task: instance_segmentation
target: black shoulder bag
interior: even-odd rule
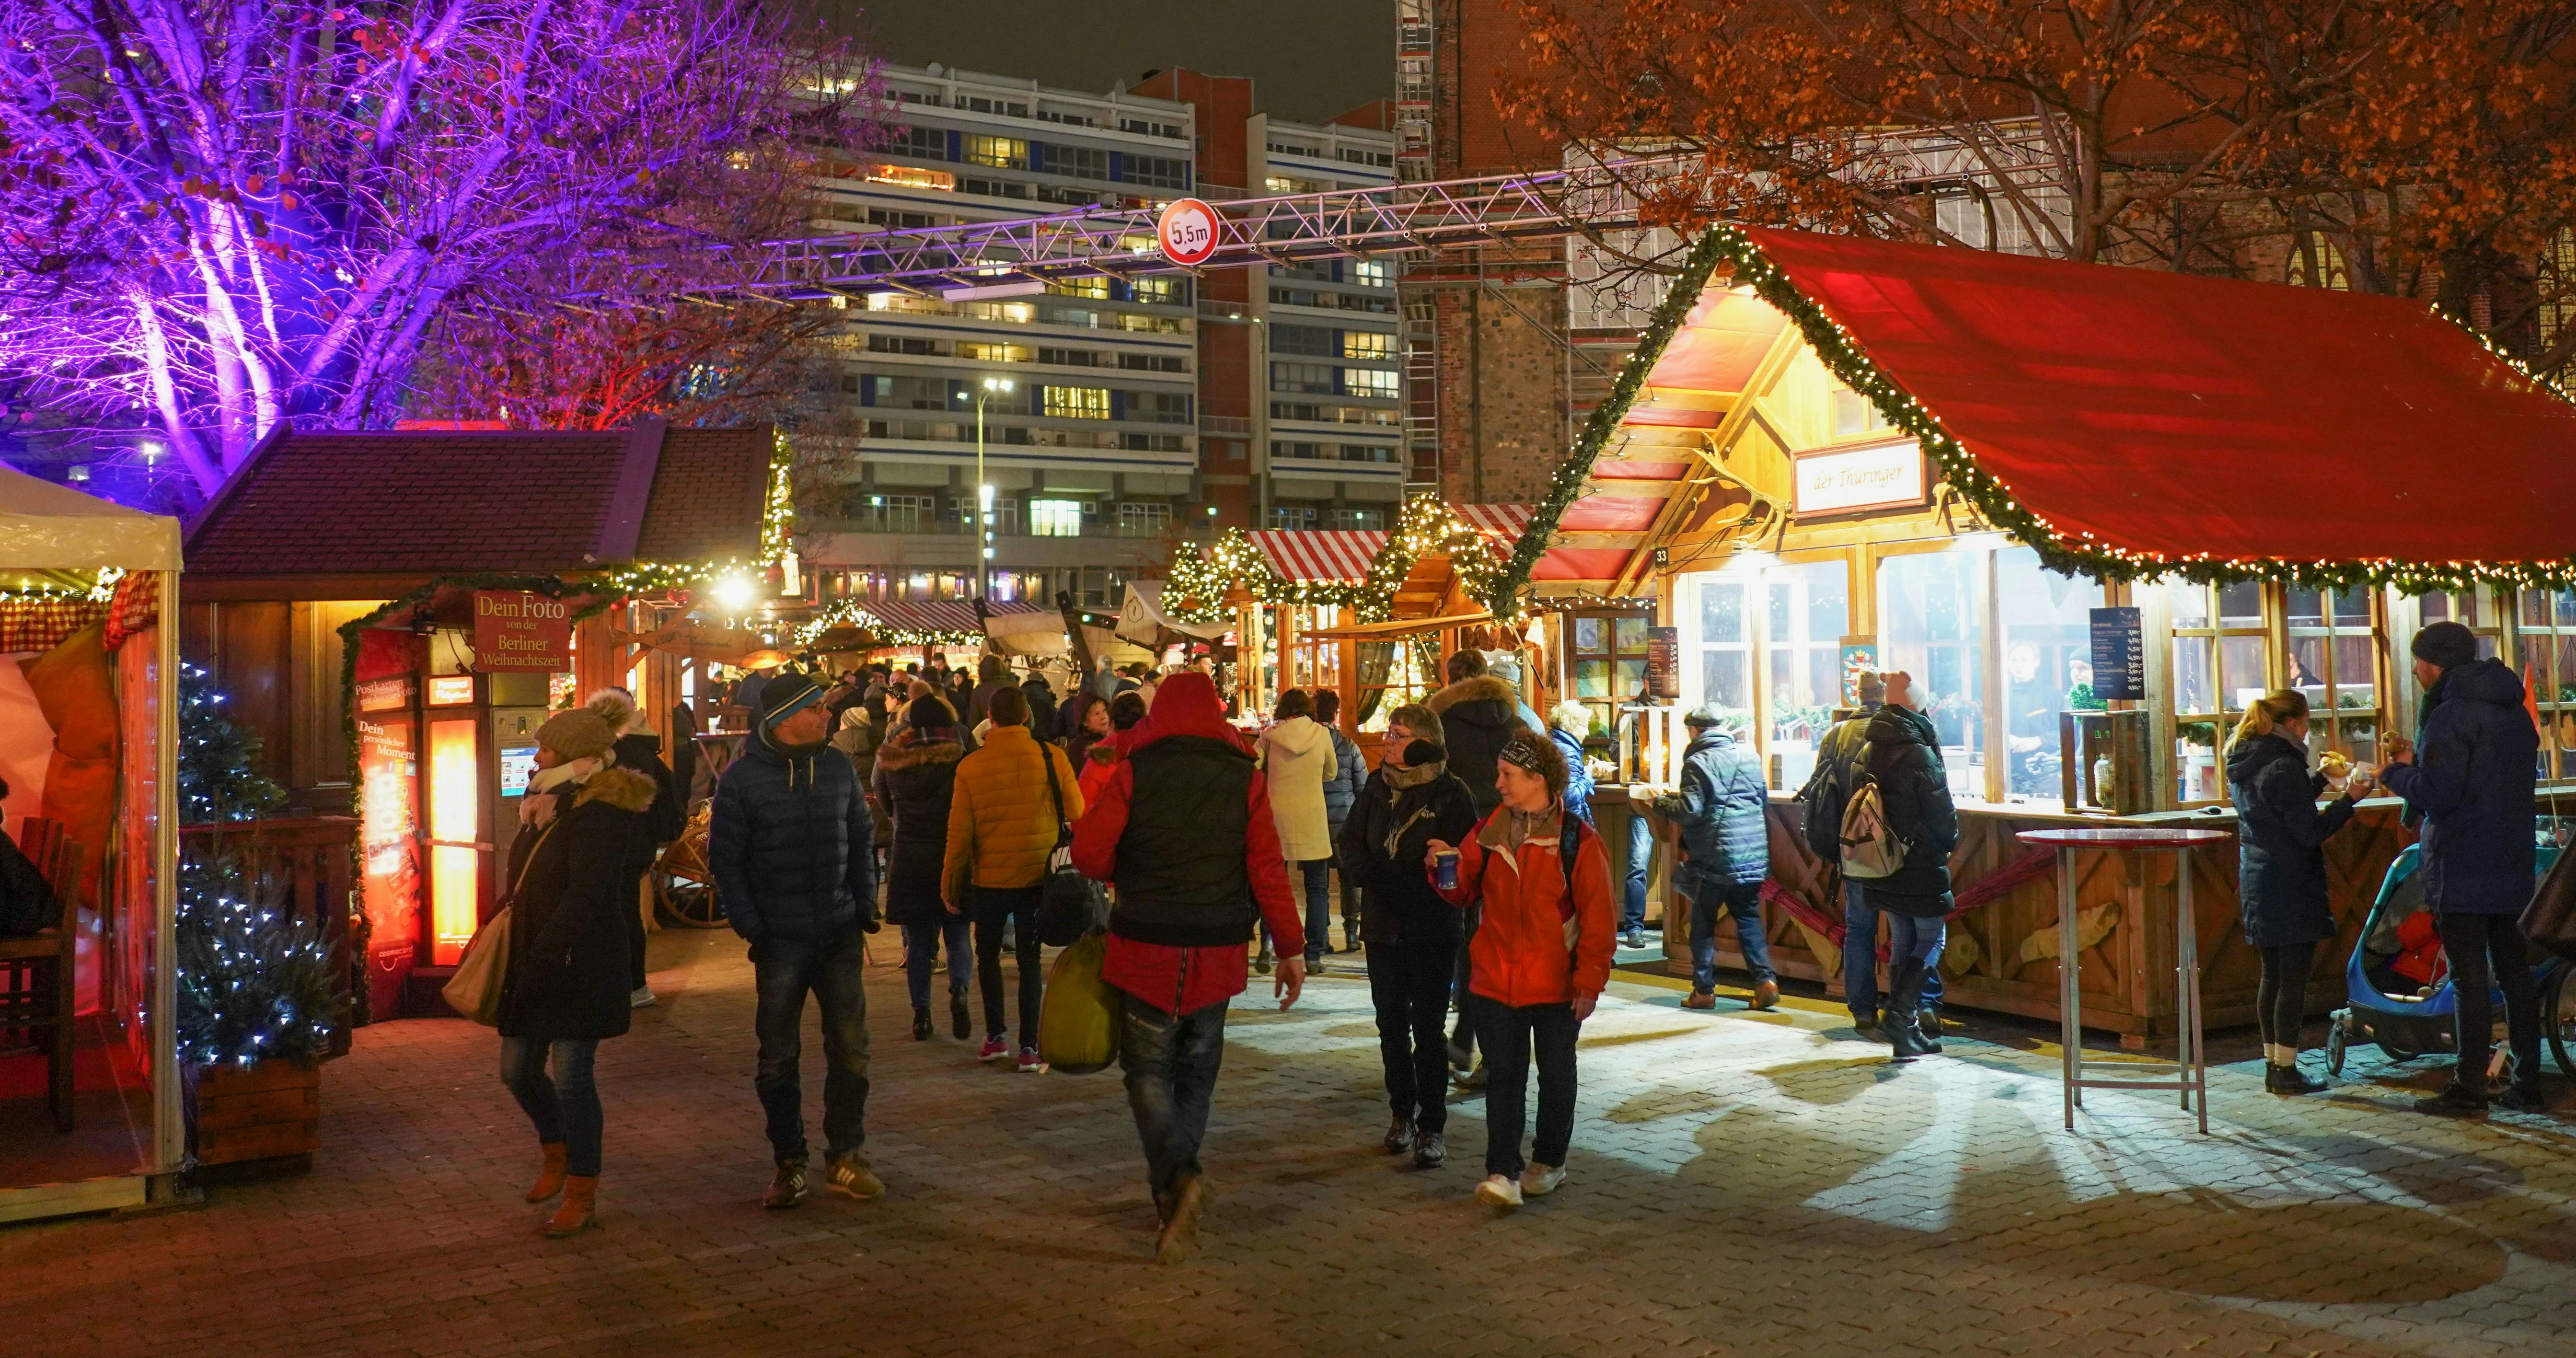
[[[1059,840],[1050,858],[1050,871],[1043,884],[1033,923],[1038,940],[1045,946],[1067,947],[1105,926],[1107,910],[1101,887],[1072,866],[1070,854],[1073,832],[1064,810],[1062,794],[1048,746],[1039,745],[1042,778],[1047,787],[1058,818]]]

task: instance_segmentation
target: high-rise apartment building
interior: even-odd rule
[[[1392,265],[1355,258],[1313,264],[1042,284],[1010,279],[925,293],[884,291],[840,300],[847,321],[830,340],[797,442],[824,474],[806,477],[804,518],[816,544],[810,563],[849,594],[896,598],[973,598],[983,542],[976,520],[977,485],[992,485],[991,598],[1048,600],[1060,589],[1093,606],[1113,606],[1129,574],[1166,560],[1170,541],[1228,527],[1385,527],[1405,479]],[[942,226],[1112,206],[1151,207],[1188,194],[1215,201],[1385,185],[1395,176],[1391,115],[1383,103],[1319,126],[1259,114],[1250,80],[1157,71],[1132,88],[1094,95],[936,67],[883,69],[899,128],[845,177],[824,182],[823,226],[852,232]]]
[[[1063,589],[1089,605],[1112,606],[1134,566],[1163,558],[1163,541],[1198,500],[1194,280],[1174,273],[1129,280],[1099,278],[1044,285],[1022,280],[922,292],[882,291],[840,299],[847,318],[820,370],[799,448],[829,469],[829,487],[808,486],[804,517],[821,538],[814,565],[856,595],[899,598],[973,598],[983,541],[977,522],[978,485],[992,485],[990,597],[1047,600]],[[823,182],[825,225],[851,231],[943,226],[1168,201],[1194,189],[1194,126],[1189,105],[1123,93],[1088,94],[933,67],[884,69],[885,90],[902,125],[848,177]]]

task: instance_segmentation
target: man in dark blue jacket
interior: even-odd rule
[[[2417,825],[2421,847],[2420,871],[2426,902],[2435,909],[2454,987],[2458,1061],[2451,1082],[2438,1094],[2416,1102],[2419,1112],[2479,1117],[2487,1110],[2493,987],[2504,991],[2514,1069],[2511,1085],[2494,1100],[2513,1110],[2540,1109],[2538,1005],[2519,916],[2534,896],[2537,732],[2524,705],[2524,684],[2512,669],[2496,659],[2478,659],[2475,634],[2459,623],[2445,621],[2422,628],[2411,643],[2414,673],[2425,693],[2417,748],[2401,738],[2389,740],[2384,784],[2405,800],[2408,823]]]
[[[1779,992],[1760,914],[1760,887],[1768,875],[1767,791],[1756,753],[1738,744],[1724,725],[1724,712],[1713,704],[1696,708],[1684,720],[1693,737],[1685,752],[1680,792],[1660,799],[1657,808],[1679,825],[1687,858],[1675,871],[1675,886],[1691,900],[1690,937],[1694,963],[1693,990],[1683,1006],[1694,1009],[1714,1008],[1716,919],[1721,911],[1733,916],[1742,960],[1757,984],[1749,1009],[1764,1010],[1776,1003]]]
[[[762,1203],[769,1208],[792,1208],[806,1196],[806,1154],[799,1079],[802,1016],[808,991],[818,1002],[827,1061],[824,1108],[828,1185],[852,1198],[871,1198],[884,1191],[862,1152],[868,1077],[863,934],[878,930],[872,817],[850,762],[827,745],[830,718],[821,689],[810,677],[789,669],[768,680],[753,733],[742,756],[726,768],[715,794],[709,834],[709,861],[729,922],[747,942],[756,977],[758,1058],[755,1088],[764,1109],[777,1170]]]

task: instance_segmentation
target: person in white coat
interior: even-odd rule
[[[1329,948],[1329,872],[1334,851],[1323,787],[1338,773],[1338,761],[1330,731],[1315,721],[1312,698],[1302,689],[1290,689],[1281,694],[1274,714],[1275,724],[1262,735],[1259,748],[1270,804],[1286,861],[1303,872],[1306,900],[1306,963],[1311,972]]]

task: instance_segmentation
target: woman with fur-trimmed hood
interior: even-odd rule
[[[1523,719],[1519,690],[1509,680],[1489,673],[1485,656],[1469,649],[1452,655],[1447,662],[1448,685],[1432,695],[1423,705],[1441,718],[1440,742],[1447,750],[1449,771],[1467,785],[1480,815],[1491,812],[1501,801],[1495,775],[1500,751],[1514,734],[1526,730],[1545,739],[1542,729]]]
[[[947,949],[952,1033],[960,1040],[973,1036],[967,996],[974,965],[967,918],[946,912],[942,899],[942,873],[956,773],[966,749],[956,714],[944,698],[925,692],[906,705],[899,729],[876,752],[870,790],[872,799],[892,822],[892,837],[887,860],[886,919],[902,929],[906,943],[906,967],[916,1041],[931,1037],[930,982],[943,942]]]
[[[647,817],[659,789],[650,776],[615,765],[619,713],[597,698],[591,707],[555,714],[538,729],[538,771],[530,782],[513,858],[509,960],[497,1017],[502,1077],[539,1134],[543,1169],[525,1201],[539,1203],[562,1193],[562,1203],[542,1227],[546,1236],[569,1236],[593,1224],[604,1117],[591,1072],[598,1041],[626,1034],[631,1023],[628,933],[641,878],[654,852]]]

